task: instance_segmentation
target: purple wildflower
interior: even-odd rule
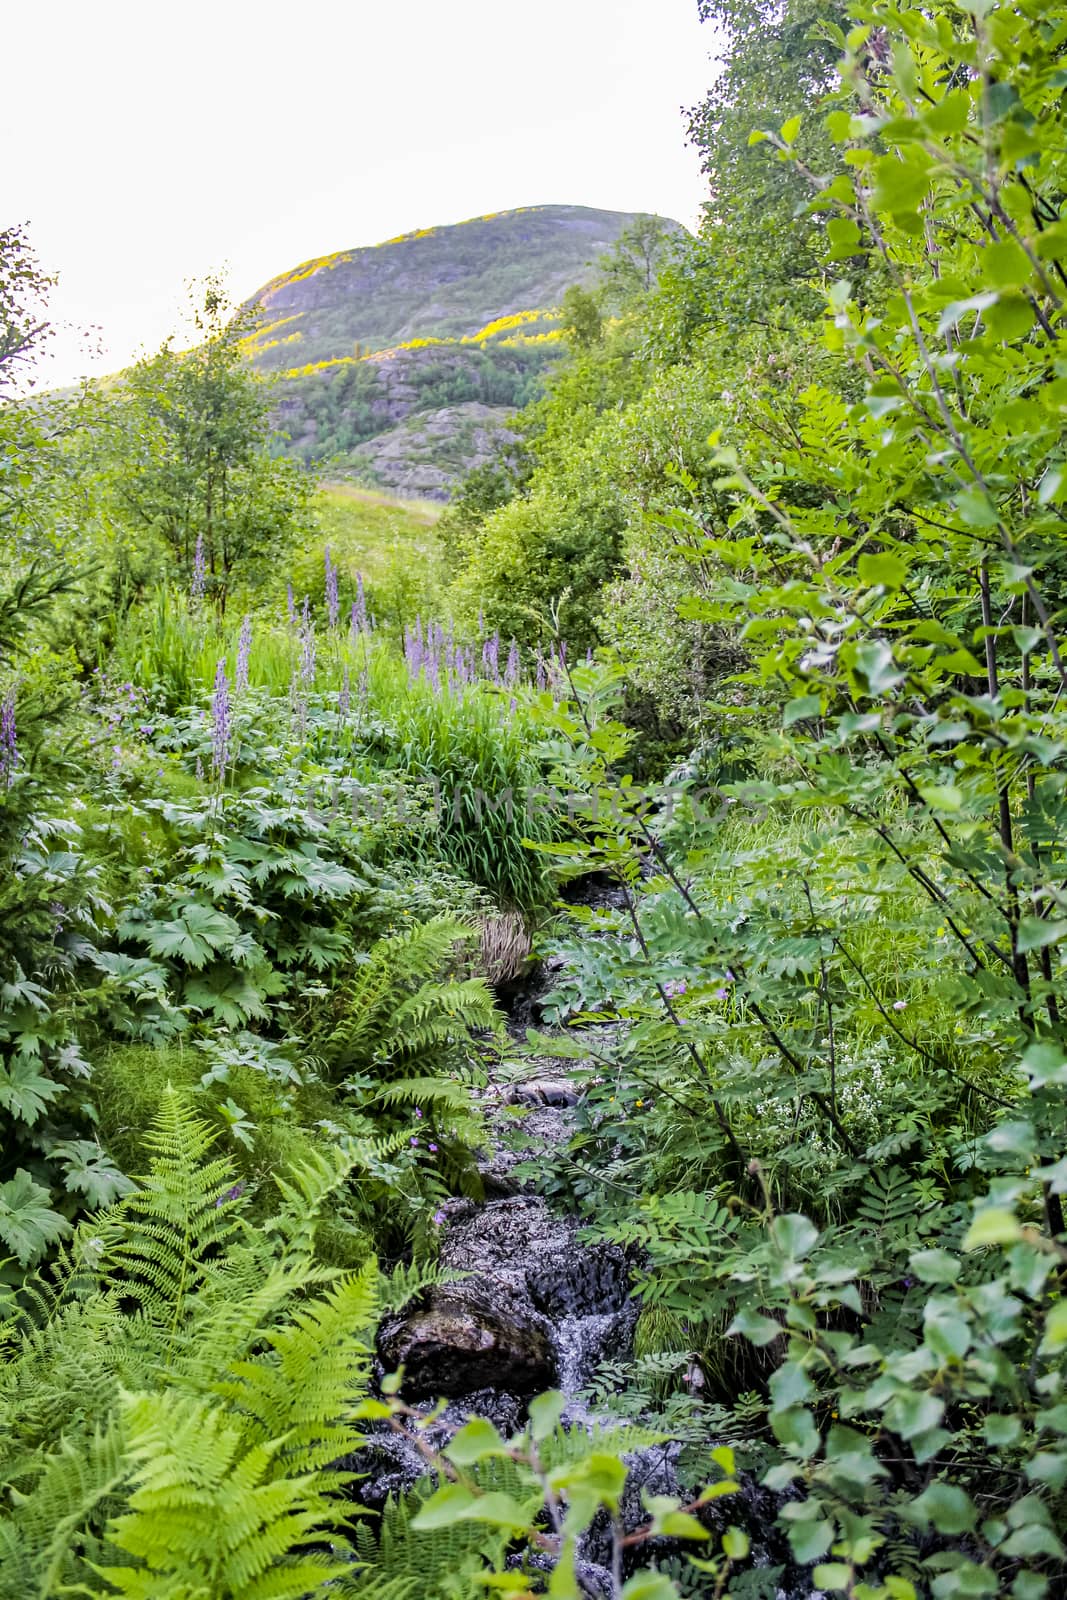
[[[351,696],[350,691],[350,673],[347,663],[344,668],[342,687],[338,699],[338,714],[343,717],[347,715],[350,705]]]
[[[893,1009],[896,1011],[903,1011],[906,1007],[907,1003],[904,999],[899,999],[893,1003]]]
[[[418,1146],[419,1142],[418,1138],[416,1136],[412,1136],[409,1141],[411,1146]]]
[[[415,1108],[414,1115],[416,1119],[422,1119],[423,1115],[421,1108]]]
[[[220,778],[228,763],[231,728],[230,719],[230,700],[225,658],[219,658],[211,704],[213,723],[213,770]]]
[[[446,1220],[446,1213],[442,1210],[438,1210],[433,1214],[432,1221],[437,1226],[441,1226]]]
[[[249,660],[252,638],[252,623],[250,614],[245,614],[242,623],[239,638],[236,661],[234,686],[235,692],[239,693],[248,687],[248,674]]]
[[[687,992],[687,984],[685,980],[669,980],[664,983],[664,991],[667,996],[673,998],[683,995]]]
[[[432,1142],[428,1144],[428,1150],[432,1153],[437,1153],[438,1147],[436,1143]]]
[[[500,636],[498,632],[492,635],[485,643],[482,650],[482,664],[486,675],[495,682],[500,682],[499,663]]]
[[[357,573],[357,596],[352,605],[351,614],[351,629],[354,634],[369,632],[365,590],[362,573]]]
[[[504,679],[505,684],[510,687],[516,683],[520,675],[520,660],[517,642],[512,637],[505,667]]]
[[[332,629],[337,626],[339,618],[338,573],[336,566],[332,563],[330,546],[326,545],[325,550],[325,591],[329,625]]]
[[[245,1185],[242,1183],[238,1183],[223,1194],[219,1196],[215,1203],[217,1208],[219,1208],[228,1201],[233,1201],[239,1198],[243,1194]]]
[[[13,686],[8,692],[0,706],[0,780],[9,788],[14,778],[14,771],[19,759],[17,744],[16,711],[16,698]]]
[[[300,674],[302,682],[308,686],[313,684],[316,671],[316,645],[314,625],[310,615],[309,603],[305,596],[302,615],[301,630],[301,653]]]
[[[191,600],[195,603],[203,599],[206,586],[206,562],[202,532],[198,534],[195,547],[190,595]]]

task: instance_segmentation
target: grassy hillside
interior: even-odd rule
[[[635,216],[627,213],[572,206],[543,206],[502,212],[450,226],[426,228],[372,247],[347,250],[305,263],[270,281],[255,297],[264,308],[265,323],[253,343],[253,359],[259,370],[286,371],[321,361],[370,354],[420,338],[483,338],[508,331],[488,325],[526,313],[551,310],[569,285],[589,275],[589,263],[610,249]],[[523,332],[544,331],[536,325]]]
[[[435,526],[442,510],[439,504],[417,499],[402,499],[347,484],[325,484],[318,500],[318,520],[323,534],[295,559],[292,576],[295,594],[322,595],[326,545],[341,576],[343,593],[353,592],[358,574],[363,576],[369,610],[396,632],[420,612],[425,616],[433,611],[440,575],[440,546]]]
[[[610,252],[636,215],[574,206],[544,206],[504,212],[452,226],[424,229],[370,248],[352,249],[305,263],[265,285],[255,298],[263,308],[263,322],[247,346],[254,368],[277,379],[276,419],[279,452],[386,487],[446,499],[451,482],[490,455],[509,415],[537,396],[547,369],[561,354],[555,310],[567,286],[590,279],[599,258]]]

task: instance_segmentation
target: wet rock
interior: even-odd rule
[[[361,1505],[380,1512],[390,1495],[400,1499],[433,1469],[409,1435],[395,1433],[385,1424],[371,1424],[358,1450],[338,1463],[340,1470],[360,1474],[361,1480],[353,1490]],[[475,1417],[485,1418],[493,1422],[506,1438],[520,1431],[525,1419],[525,1404],[521,1397],[486,1388],[447,1405],[439,1418],[420,1434],[430,1451],[440,1451],[466,1422]]]
[[[580,1244],[575,1219],[554,1215],[539,1196],[519,1195],[493,1201],[458,1217],[453,1210],[444,1224],[440,1264],[465,1278],[431,1291],[421,1306],[384,1324],[379,1333],[379,1357],[387,1370],[405,1365],[405,1397],[462,1396],[484,1388],[497,1388],[510,1394],[529,1395],[566,1380],[565,1392],[578,1387],[608,1348],[615,1355],[626,1349],[633,1323],[625,1256],[616,1246]]]
[[[580,1096],[574,1082],[565,1078],[539,1077],[512,1085],[506,1095],[506,1103],[514,1105],[572,1107],[578,1105]]]
[[[513,1197],[532,1188],[532,1180],[527,1176],[517,1176],[515,1169],[534,1158],[566,1143],[572,1130],[572,1123],[566,1107],[540,1106],[531,1109],[519,1120],[507,1122],[503,1125],[511,1139],[509,1144],[494,1143],[488,1155],[482,1156],[477,1164],[488,1200]]]
[[[488,1294],[481,1284],[457,1284],[434,1291],[424,1309],[385,1323],[379,1333],[379,1357],[388,1370],[403,1365],[405,1398],[467,1395],[486,1386],[529,1395],[553,1386],[558,1372],[549,1322],[519,1298]]]

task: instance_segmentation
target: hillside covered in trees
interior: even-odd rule
[[[204,285],[195,350],[162,349],[110,390],[27,401],[21,382],[48,336],[47,283],[23,229],[0,236],[0,1600],[71,1595],[169,1600],[726,1600],[1053,1599],[1067,1591],[1067,817],[1064,512],[1067,393],[1067,20],[1037,0],[900,8],[889,0],[699,0],[723,63],[688,125],[709,181],[700,236],[661,237],[628,223],[585,281],[559,289],[559,362],[498,450],[440,508],[349,487],[326,496],[277,448],[270,391],[246,361],[254,324]]]

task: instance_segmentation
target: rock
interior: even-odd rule
[[[566,1143],[572,1130],[572,1122],[565,1107],[546,1105],[531,1109],[519,1122],[505,1124],[509,1132],[518,1133],[519,1137],[514,1146],[494,1144],[489,1154],[480,1158],[477,1164],[487,1199],[514,1197],[531,1187],[531,1180],[516,1176],[515,1168]]]
[[[417,1309],[385,1323],[379,1333],[379,1357],[388,1370],[405,1365],[404,1397],[468,1396],[477,1389],[494,1388],[510,1394],[530,1395],[566,1379],[568,1389],[579,1384],[604,1349],[622,1350],[633,1326],[625,1256],[616,1246],[579,1244],[575,1219],[555,1216],[539,1196],[517,1195],[493,1201],[467,1215],[452,1213],[443,1230],[441,1266],[467,1277],[434,1289]]]
[[[573,1107],[579,1103],[579,1094],[573,1083],[566,1078],[544,1078],[533,1079],[512,1085],[506,1096],[506,1103],[535,1106]]]
[[[548,1321],[518,1297],[507,1303],[478,1284],[456,1284],[434,1291],[424,1309],[384,1325],[379,1334],[379,1355],[386,1368],[405,1367],[403,1393],[406,1399],[466,1395],[486,1387],[518,1394],[532,1394],[554,1386],[558,1369]]]

